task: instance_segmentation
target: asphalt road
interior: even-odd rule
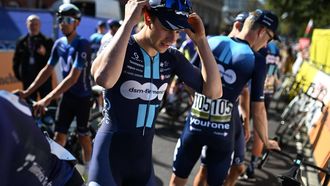
[[[171,175],[171,170],[173,154],[176,143],[181,133],[183,126],[183,118],[175,122],[171,121],[170,117],[163,111],[160,114],[157,120],[156,127],[156,134],[154,138],[153,149],[153,159],[155,172],[157,179],[157,186],[167,186]],[[276,154],[271,154],[268,160],[262,170],[258,169],[256,171],[256,180],[253,181],[243,180],[238,181],[237,186],[244,186],[255,185],[260,186],[272,186],[281,185],[277,176],[288,171],[292,163],[290,159]],[[270,138],[275,136],[275,131],[280,122],[279,111],[271,110],[268,118],[269,120],[269,134]],[[303,177],[301,178],[305,181],[305,185],[312,186],[319,186],[317,175],[314,171],[302,171]],[[296,143],[292,142],[290,145],[282,146],[282,150],[290,153],[294,157],[296,154]],[[194,177],[199,167],[199,163],[197,163],[194,168],[188,180],[188,186],[192,186]],[[247,144],[246,161],[247,163],[250,159],[250,151],[252,142]]]
[[[155,128],[155,134],[153,144],[153,160],[157,186],[168,186],[172,171],[171,172],[173,153],[177,140],[180,136],[183,126],[184,118],[180,118],[176,121],[172,121],[170,117],[163,111],[158,116]],[[235,186],[276,186],[281,185],[279,181],[278,176],[288,171],[292,164],[292,160],[274,153],[272,153],[262,169],[255,169],[256,180],[239,180]],[[302,166],[302,179],[306,186],[320,186],[317,173],[313,170]],[[275,132],[280,120],[280,111],[270,110],[268,119],[269,121],[269,135],[271,139],[275,136]],[[289,153],[294,157],[297,151],[297,144],[300,145],[295,141],[291,141],[289,145],[281,146],[282,150]],[[194,177],[198,170],[200,165],[199,161],[192,171],[188,180],[187,186],[192,186]],[[247,145],[247,149],[245,157],[246,164],[249,162],[251,154],[250,153],[252,142],[251,140]],[[313,161],[313,159],[308,148],[303,149],[306,159]],[[82,173],[84,167],[78,164],[77,169]]]

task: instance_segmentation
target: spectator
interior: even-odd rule
[[[27,89],[34,80],[40,71],[46,64],[49,57],[50,57],[51,49],[53,45],[53,41],[45,36],[40,32],[41,23],[40,18],[36,15],[31,15],[26,18],[26,23],[28,34],[19,38],[17,42],[13,60],[13,68],[15,76],[19,80],[23,83],[23,89]],[[40,98],[44,97],[52,90],[51,81],[51,77],[49,77],[45,83],[41,86],[33,93],[28,97],[34,100],[37,100],[38,93]]]
[[[295,61],[295,59],[292,48],[293,47],[289,46],[288,47],[286,50],[286,54],[284,58],[283,57],[283,61],[281,67],[282,74],[286,75],[291,74],[292,74],[292,71],[293,65]]]
[[[59,62],[62,70],[63,80],[57,87],[34,105],[34,113],[43,113],[45,109],[53,99],[57,98],[63,93],[57,112],[55,127],[55,141],[61,145],[65,146],[68,130],[74,118],[76,118],[77,124],[77,131],[79,135],[79,141],[82,147],[84,164],[87,172],[88,167],[91,156],[92,145],[88,125],[89,114],[91,105],[91,83],[90,68],[91,64],[90,55],[91,54],[89,42],[78,34],[76,29],[79,25],[81,18],[81,12],[74,4],[64,4],[59,7],[57,14],[57,20],[61,30],[65,36],[60,38],[56,41],[52,50],[51,56],[46,65],[40,72],[31,85],[25,91],[15,91],[23,98],[25,98],[32,94],[37,88],[41,86],[54,70],[55,65]]]

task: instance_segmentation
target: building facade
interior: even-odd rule
[[[203,21],[206,28],[207,34],[211,35],[215,35],[221,33],[221,25],[223,22],[222,14],[223,0],[192,0],[193,10],[196,12],[200,15]]]

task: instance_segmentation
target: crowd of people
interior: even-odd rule
[[[13,130],[20,140],[36,142],[42,135],[32,126],[28,133],[21,132],[17,123],[22,121],[12,115],[21,115],[29,121],[29,125],[33,125],[32,115],[43,114],[48,106],[54,102],[58,104],[55,122],[55,133],[54,140],[60,145],[65,146],[68,130],[73,120],[76,120],[85,168],[84,176],[89,179],[84,181],[90,186],[109,185],[156,185],[152,159],[152,144],[159,107],[169,86],[176,85],[171,82],[175,76],[192,90],[193,103],[185,121],[183,131],[174,150],[173,173],[170,179],[170,186],[185,185],[195,163],[200,159],[202,163],[199,171],[195,177],[194,185],[234,185],[238,177],[244,173],[250,178],[254,178],[254,168],[261,155],[263,148],[280,150],[278,143],[268,137],[267,113],[271,99],[279,83],[281,74],[291,73],[294,59],[291,48],[287,49],[285,57],[281,57],[277,28],[280,23],[276,15],[272,11],[258,9],[251,12],[242,12],[235,17],[230,35],[207,36],[202,19],[192,8],[190,1],[170,0],[163,1],[145,0],[129,0],[125,7],[125,18],[121,21],[112,19],[98,22],[96,32],[87,39],[81,37],[77,31],[82,16],[80,10],[74,4],[62,4],[56,15],[59,26],[64,36],[54,42],[40,32],[40,17],[31,14],[26,20],[28,34],[18,40],[13,61],[13,67],[16,78],[23,82],[23,90],[17,90],[13,92],[21,98],[38,100],[33,106],[33,114],[29,113],[22,102],[9,92],[0,92],[1,110],[11,106],[10,114],[1,114],[1,131],[5,134]],[[1,153],[0,164],[6,167],[0,173],[9,179],[18,176],[30,181],[32,185],[80,185],[79,177],[73,165],[53,155],[46,140],[39,140],[43,145],[29,145],[24,152],[13,156],[18,149]],[[96,84],[103,88],[103,118],[93,143],[88,128],[88,122],[91,105],[92,86]],[[253,144],[251,162],[244,168],[245,144],[250,138],[250,116],[253,122]],[[64,79],[55,87],[51,87],[51,77],[58,62]],[[37,166],[44,179],[30,170]],[[22,170],[33,172],[35,176],[28,177]],[[21,141],[11,148],[23,148]],[[18,157],[12,166],[8,159]],[[8,104],[8,100],[15,100]]]

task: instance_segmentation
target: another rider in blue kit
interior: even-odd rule
[[[89,174],[89,185],[133,185],[138,186],[155,185],[155,177],[152,162],[152,145],[154,133],[154,125],[158,112],[159,106],[172,75],[174,74],[181,78],[187,85],[213,99],[221,97],[222,93],[220,74],[217,69],[215,60],[208,45],[203,24],[200,17],[196,14],[191,12],[191,6],[190,1],[172,0],[159,1],[155,0],[129,0],[125,7],[125,18],[121,26],[107,47],[100,46],[102,50],[94,61],[92,67],[92,73],[97,84],[105,88],[105,116],[101,126],[96,135]],[[178,50],[169,47],[176,41],[176,33],[183,30],[186,32],[195,43],[202,60],[202,70],[192,66]],[[132,30],[144,14],[144,25],[142,30],[131,37]]]
[[[252,113],[255,120],[254,124],[263,142],[267,148],[272,148],[279,149],[277,142],[268,139],[267,119],[263,101],[263,89],[266,65],[263,57],[253,51],[252,46],[257,50],[266,45],[268,41],[272,39],[277,27],[277,17],[269,11],[255,10],[246,20],[242,30],[236,37],[232,38],[224,36],[217,36],[209,38],[209,43],[218,64],[219,71],[221,72],[223,85],[223,95],[220,99],[212,100],[199,93],[195,93],[194,102],[190,113],[187,118],[184,130],[178,142],[174,153],[173,172],[170,185],[185,185],[192,168],[199,159],[203,146],[206,146],[204,162],[208,166],[200,168],[207,169],[207,185],[222,185],[225,178],[232,163],[232,154],[234,149],[236,130],[236,126],[235,121],[238,115],[236,101],[246,83],[251,79],[251,91]]]
[[[0,151],[0,169],[1,185],[7,186],[10,185],[49,186],[83,186],[83,180],[71,161],[67,161],[69,157],[64,154],[65,150],[58,145],[61,153],[56,153],[57,149],[53,149],[42,132],[37,126],[30,110],[26,103],[19,99],[19,97],[4,90],[0,90],[0,145],[3,150]]]
[[[76,118],[77,124],[77,130],[79,137],[79,141],[82,147],[84,164],[86,165],[85,169],[88,169],[92,148],[91,140],[88,125],[89,114],[91,105],[91,77],[90,73],[91,61],[91,48],[88,40],[81,37],[76,30],[79,25],[81,17],[81,12],[74,4],[64,4],[59,7],[57,14],[57,19],[60,28],[64,36],[56,40],[52,49],[51,55],[45,67],[40,72],[34,81],[26,90],[17,92],[21,96],[19,97],[25,98],[32,94],[36,90],[40,87],[53,72],[56,64],[60,63],[63,79],[49,94],[37,102],[34,106],[35,113],[43,113],[51,101],[56,99],[63,94],[57,110],[57,114],[55,126],[55,134],[54,138],[56,142],[64,146],[66,142],[68,129],[74,118]]]

